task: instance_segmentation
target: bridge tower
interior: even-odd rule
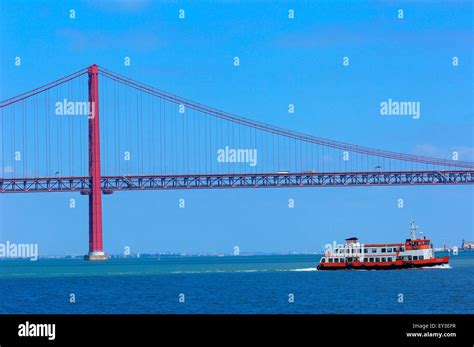
[[[86,260],[108,260],[108,255],[103,251],[102,234],[102,217],[101,186],[100,159],[100,143],[99,120],[99,102],[98,75],[99,67],[95,64],[88,67],[88,96],[89,106],[88,133],[89,155],[89,174],[91,182],[91,189],[89,193],[89,253],[85,257]]]

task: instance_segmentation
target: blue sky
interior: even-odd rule
[[[468,1],[383,1],[241,2],[233,1],[217,2],[87,1],[4,1],[0,2],[0,71],[2,100],[94,63],[187,98],[236,114],[318,136],[381,149],[446,158],[458,150],[461,160],[474,160],[473,125],[473,51],[472,4]],[[125,192],[103,197],[105,251],[113,253],[122,252],[127,245],[135,252],[230,252],[236,244],[243,251],[319,251],[324,245],[356,234],[363,242],[400,241],[408,235],[410,220],[415,219],[425,234],[433,238],[436,245],[460,243],[462,238],[474,239],[474,189],[468,186],[394,187],[211,191]],[[87,249],[87,198],[76,194],[57,194],[1,195],[1,241],[38,243],[42,254],[86,253]],[[388,99],[421,101],[421,119],[379,116],[379,103]],[[295,104],[296,114],[290,117],[287,111],[288,103]],[[186,209],[178,209],[179,198],[186,199]],[[233,67],[233,56],[240,56],[240,67]],[[78,201],[75,210],[68,207],[71,197]],[[131,67],[123,66],[124,56],[131,57]],[[295,19],[288,20],[288,9],[295,9]],[[404,9],[404,20],[397,19],[397,9]],[[342,67],[343,56],[349,56],[350,66]],[[13,65],[17,55],[23,60],[20,68]],[[459,57],[459,66],[452,67],[452,56]],[[287,208],[289,198],[296,200],[294,209]],[[185,20],[178,19],[179,9],[185,9]],[[76,19],[69,19],[69,9],[75,9]],[[404,198],[405,208],[399,209],[396,202]]]

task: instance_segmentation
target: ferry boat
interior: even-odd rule
[[[361,269],[370,270],[383,270],[428,267],[445,264],[449,264],[449,256],[436,258],[431,241],[425,237],[421,238],[416,237],[417,227],[413,221],[411,224],[411,237],[403,243],[371,244],[360,244],[356,237],[352,237],[345,240],[346,244],[335,247],[332,252],[326,252],[321,259],[317,269],[322,270]]]

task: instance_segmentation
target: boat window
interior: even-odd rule
[[[401,247],[401,252],[404,252],[405,251],[405,247]]]
[[[387,248],[387,252],[390,253],[392,252],[392,248]]]
[[[324,258],[322,258],[321,262],[324,263],[326,262],[326,259]]]
[[[418,257],[417,256],[413,256],[413,260],[418,260]]]
[[[329,258],[329,263],[332,263],[333,261],[333,259],[331,258]]]
[[[370,258],[369,261],[369,262],[373,262],[374,260],[374,258]]]
[[[387,257],[387,262],[391,262],[392,260],[392,258],[391,257]]]
[[[376,253],[377,249],[376,248],[372,248],[372,253]]]
[[[386,248],[382,248],[381,251],[383,253],[387,252],[386,251]]]
[[[424,258],[423,254],[422,256],[421,254],[418,258],[419,260],[423,260]]]
[[[386,260],[386,258],[384,257],[380,258],[383,259],[380,261],[385,262]]]
[[[364,253],[368,253],[368,249],[366,248],[364,248]]]

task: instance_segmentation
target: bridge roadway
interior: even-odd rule
[[[444,170],[440,171],[402,171],[344,172],[314,172],[292,173],[200,174],[172,175],[149,175],[105,176],[101,177],[101,188],[104,194],[110,194],[116,191],[141,190],[207,189],[232,188],[272,188],[295,187],[327,187],[370,186],[441,185],[474,184],[474,170]],[[51,192],[79,192],[83,194],[89,194],[91,187],[90,177],[50,177],[28,178],[6,178],[0,179],[0,193]]]

